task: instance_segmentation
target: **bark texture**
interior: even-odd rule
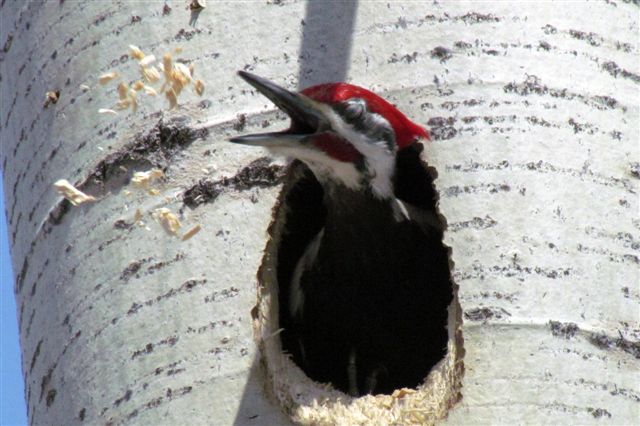
[[[378,91],[433,134],[424,157],[437,170],[441,212],[450,224],[444,242],[451,247],[464,336],[462,398],[448,413],[448,423],[568,423],[631,424],[640,416],[640,327],[637,308],[640,301],[639,129],[638,4],[626,1],[572,2],[378,2],[311,4],[296,1],[212,2],[201,12],[185,10],[185,2],[21,2],[3,1],[0,10],[1,164],[4,175],[29,416],[32,424],[181,424],[287,424],[289,417],[270,400],[260,365],[264,334],[254,338],[251,310],[256,304],[258,276],[284,168],[263,158],[264,152],[224,143],[231,134],[284,128],[286,118],[234,76],[242,68],[291,87],[341,79]],[[111,116],[96,113],[118,101],[116,84],[97,85],[99,75],[117,70],[128,83],[140,77],[128,50],[129,43],[159,57],[180,45],[182,57],[206,84],[205,96],[182,94],[179,109],[168,112],[166,100],[141,97],[139,110]],[[286,409],[301,422],[424,421],[419,408],[402,412],[396,399],[391,410],[367,409],[367,401],[341,404],[302,397]],[[178,213],[186,228],[200,223],[203,230],[184,243],[165,232],[149,213],[162,206]],[[64,177],[99,200],[73,208],[53,191],[52,183]],[[131,173],[161,167],[166,175],[156,196],[130,187]],[[60,90],[59,102],[42,107],[46,92]],[[138,208],[148,229],[135,223]]]

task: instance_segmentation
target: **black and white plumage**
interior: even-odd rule
[[[310,171],[288,195],[289,213],[287,223],[291,236],[282,240],[278,270],[283,348],[291,353],[294,360],[313,380],[330,383],[353,396],[369,393],[389,393],[398,388],[417,386],[446,352],[448,307],[452,297],[447,251],[442,244],[442,229],[435,210],[435,196],[430,177],[419,160],[420,146],[415,140],[428,134],[388,103],[365,89],[341,83],[311,87],[300,94],[287,91],[257,76],[241,72],[241,76],[292,117],[292,127],[287,131],[234,138],[232,142],[264,146],[275,152],[300,159]]]

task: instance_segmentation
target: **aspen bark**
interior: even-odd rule
[[[370,396],[329,409],[320,402],[281,408],[267,385],[252,314],[258,295],[258,273],[286,167],[261,151],[224,143],[232,135],[285,128],[288,119],[236,77],[235,70],[245,69],[291,88],[343,79],[378,92],[433,134],[424,158],[438,173],[439,208],[449,224],[444,241],[452,249],[453,274],[461,310],[462,399],[449,409],[445,423],[574,423],[631,424],[640,419],[640,323],[639,121],[638,4],[630,1],[568,2],[413,2],[307,3],[298,1],[210,2],[202,11],[186,11],[184,2],[6,2],[0,6],[1,164],[4,176],[29,419],[32,424],[289,424],[289,415],[302,422],[411,422],[413,412],[383,408],[382,399]],[[138,95],[139,111],[123,110],[114,116],[97,112],[118,102],[118,80],[130,84],[142,77],[128,47],[132,44],[160,59],[167,52],[195,67],[194,78],[203,79],[206,90],[201,98],[188,88],[178,98],[179,106],[171,111],[163,96]],[[165,207],[180,217],[183,232],[199,223],[202,230],[185,242],[165,231],[151,213]],[[98,200],[74,207],[61,199],[52,185],[64,178]],[[158,195],[131,185],[133,172],[161,168],[166,177],[153,185]],[[120,78],[99,86],[98,77],[116,70]],[[45,93],[60,90],[59,100],[44,107]]]

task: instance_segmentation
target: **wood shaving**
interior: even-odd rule
[[[194,84],[194,88],[196,92],[199,96],[202,96],[204,92],[205,86],[203,81],[201,80],[196,80]]]
[[[139,65],[143,67],[149,66],[150,65],[156,61],[156,57],[153,55],[149,55],[145,57],[143,58],[145,59],[140,60]]]
[[[152,66],[153,67],[141,67],[141,73],[144,78],[150,83],[154,83],[160,80],[160,74],[157,68]]]
[[[165,79],[169,81],[171,80],[171,72],[173,69],[173,64],[172,57],[170,53],[166,53],[163,57],[162,70],[163,70],[165,75]]]
[[[145,87],[144,83],[140,80],[138,80],[132,85],[132,89],[138,91],[144,88]]]
[[[119,98],[120,100],[124,100],[127,99],[127,96],[129,89],[128,85],[123,82],[120,82],[118,86],[118,92]]]
[[[115,108],[119,110],[122,110],[127,109],[130,107],[130,103],[131,103],[129,99],[122,99],[116,104]]]
[[[177,105],[177,98],[176,94],[173,89],[174,88],[170,88],[165,94],[166,97],[169,101],[170,105],[170,109],[172,109],[176,107]]]
[[[90,90],[90,86],[83,84],[82,84],[79,86],[82,91],[85,92]]]
[[[181,238],[182,241],[185,241],[191,238],[201,230],[201,225],[197,224],[184,233]]]
[[[129,45],[130,53],[131,51],[131,56],[140,61],[141,60],[145,58],[145,55],[137,46],[133,45]]]
[[[157,94],[156,90],[149,86],[144,86],[144,90],[147,95],[152,96],[156,96]]]
[[[116,71],[112,71],[101,75],[98,79],[98,81],[101,85],[105,85],[106,84],[112,80],[118,77],[119,75]]]
[[[153,196],[156,196],[160,194],[160,191],[158,189],[152,188],[148,190],[148,193]]]
[[[58,193],[68,200],[75,206],[81,204],[85,202],[91,202],[96,201],[96,198],[92,196],[86,194],[76,188],[65,179],[61,179],[54,183],[54,186]]]
[[[181,228],[181,224],[177,216],[173,213],[167,208],[157,208],[154,213],[154,217],[159,221],[166,231],[173,235],[177,235],[178,230]]]
[[[111,109],[104,108],[100,108],[98,111],[99,114],[106,114],[117,115],[117,113],[115,110]]]
[[[163,171],[159,169],[153,169],[143,172],[135,172],[131,180],[132,184],[137,187],[144,188],[148,188],[150,184],[157,180],[162,178],[165,176]]]
[[[128,94],[128,98],[130,102],[132,110],[135,113],[137,110],[138,105],[137,98],[137,92],[134,90],[129,90]]]

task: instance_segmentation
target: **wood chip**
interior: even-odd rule
[[[127,99],[127,96],[129,89],[128,85],[123,82],[120,82],[118,86],[118,92],[119,98],[120,100],[124,100]]]
[[[86,194],[76,188],[65,179],[61,179],[54,183],[54,186],[58,193],[68,200],[74,205],[78,205],[87,202],[91,202],[96,201],[96,198],[92,196]]]
[[[196,80],[194,84],[194,88],[196,92],[199,96],[202,96],[204,92],[205,86],[203,81],[201,80]]]
[[[141,67],[141,73],[144,78],[150,83],[154,83],[160,80],[160,74],[157,68],[152,66],[153,67]]]
[[[171,89],[167,90],[165,94],[166,97],[169,101],[170,105],[170,109],[172,109],[176,107],[177,105],[177,98],[176,94],[173,89],[172,87]]]
[[[164,178],[164,172],[159,169],[153,169],[143,172],[135,172],[131,180],[133,185],[142,188],[148,188],[150,184],[159,179]]]
[[[139,61],[145,58],[145,55],[137,46],[133,45],[129,45],[129,47],[132,57],[133,57]]]
[[[156,96],[157,94],[156,90],[153,88],[149,86],[144,86],[144,90],[147,95],[152,96]]]
[[[201,225],[197,224],[184,233],[181,238],[182,241],[185,241],[191,238],[201,230]]]
[[[155,210],[154,214],[155,218],[159,221],[166,231],[173,235],[177,235],[177,233],[181,226],[181,224],[177,216],[173,213],[167,208],[160,208]]]
[[[103,74],[98,78],[98,82],[102,85],[106,84],[112,80],[118,77],[118,73],[115,71],[114,71],[107,73]]]
[[[156,61],[156,57],[153,55],[149,55],[145,57],[143,58],[145,59],[140,60],[139,64],[143,67],[146,67],[150,65]]]

